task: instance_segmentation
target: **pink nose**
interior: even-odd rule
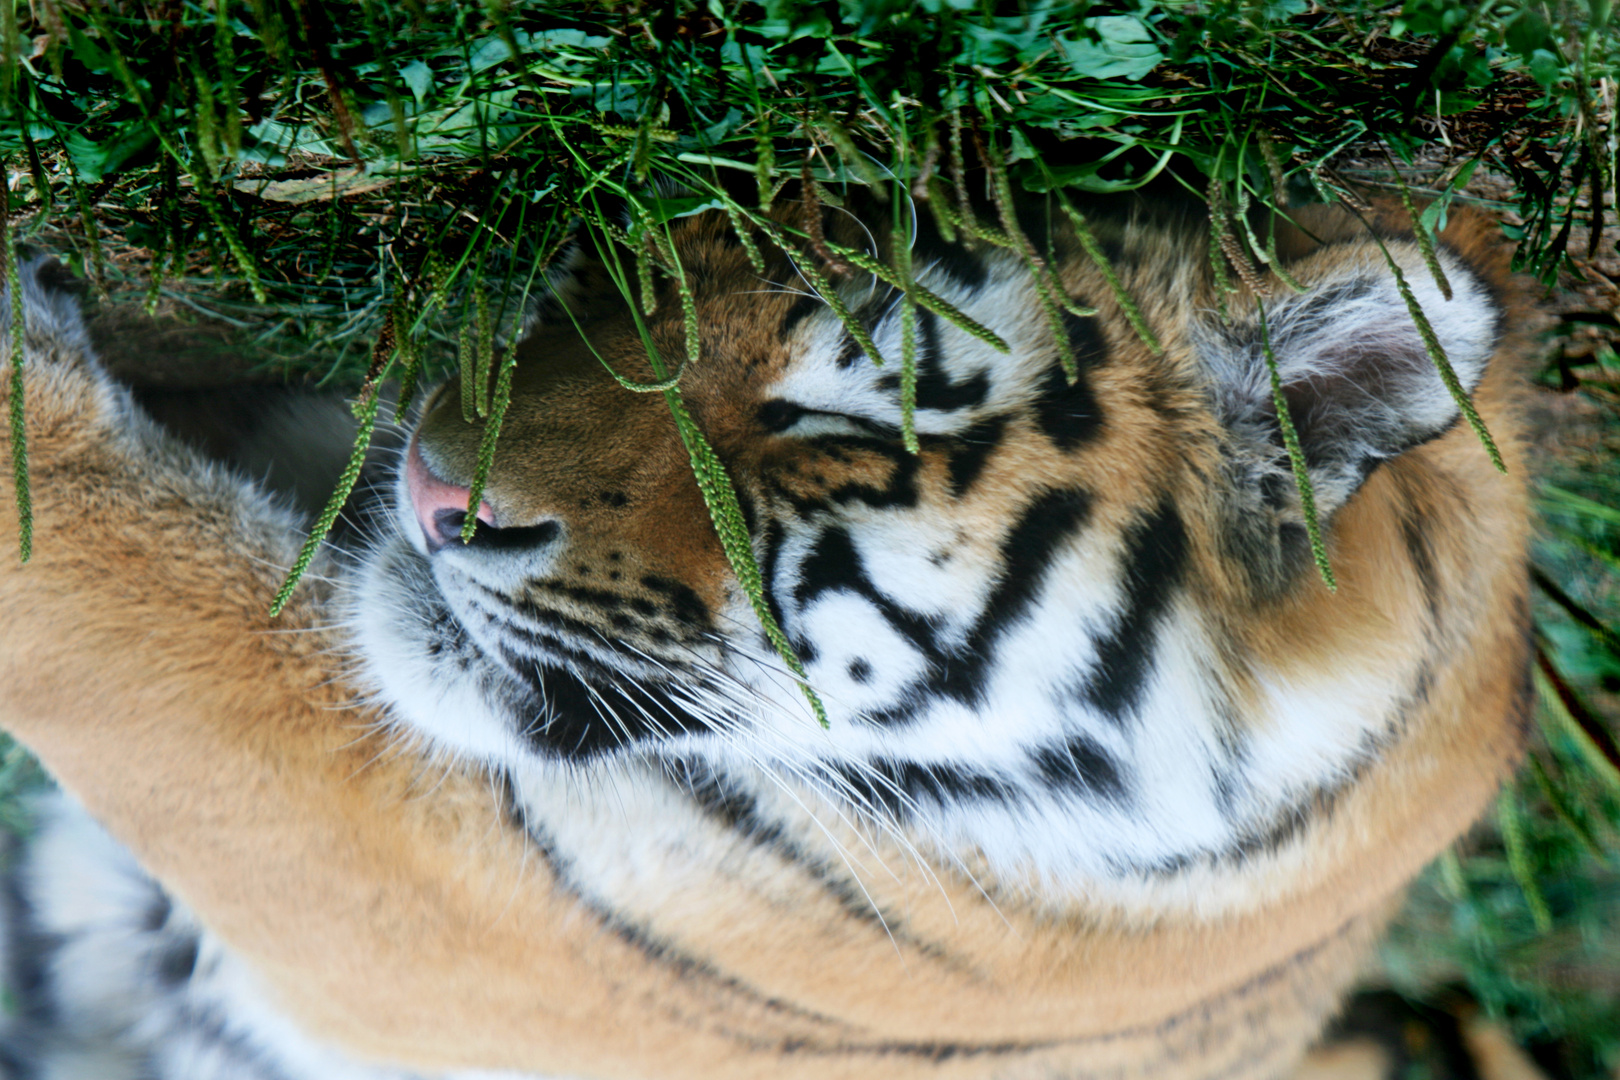
[[[417,440],[413,437],[407,456],[406,469],[407,488],[414,511],[430,551],[436,551],[460,538],[471,494],[470,489],[445,482],[432,473],[423,459]],[[492,526],[494,522],[493,510],[487,502],[480,502],[477,514],[478,520]]]

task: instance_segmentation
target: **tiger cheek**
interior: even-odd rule
[[[686,458],[682,455],[626,496],[626,505],[608,508],[596,515],[601,521],[601,531],[591,531],[602,538],[600,544],[637,553],[647,574],[678,582],[692,590],[712,613],[725,607],[730,577],[728,565]]]

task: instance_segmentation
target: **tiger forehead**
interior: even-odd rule
[[[757,375],[773,375],[797,358],[794,346],[806,324],[838,320],[822,289],[853,290],[857,298],[844,300],[855,321],[868,325],[896,310],[901,292],[841,259],[827,261],[833,249],[784,251],[760,230],[751,228],[742,240],[718,212],[683,221],[671,236],[699,307],[703,348]],[[1114,269],[1142,292],[1138,306],[1157,335],[1178,338],[1177,325],[1200,304],[1193,287],[1202,280],[1202,256],[1184,230],[1146,219],[1139,222],[1105,222],[1096,229]],[[992,291],[1004,305],[991,321],[1046,318],[1034,279],[1016,255],[990,246],[947,243],[929,226],[913,236],[910,260],[918,283],[955,301]],[[1096,310],[1094,316],[1065,315],[1062,321],[1072,335],[1076,319],[1086,318],[1112,336],[1117,325],[1126,345],[1143,345],[1098,266],[1082,251],[1066,228],[1044,236],[1051,267],[1069,296]],[[893,262],[892,229],[882,221],[870,227],[847,214],[825,219],[829,245],[864,251],[881,262]],[[659,284],[659,320],[666,332],[678,329],[684,318],[676,288]],[[926,320],[939,310],[924,304],[918,316]]]
[[[898,441],[901,349],[893,340],[897,291],[859,271],[840,277],[823,270],[869,333],[888,331],[881,368],[786,255],[766,256],[768,276],[755,271],[743,246],[721,227],[692,228],[684,261],[708,292],[699,294],[704,357],[690,373],[691,397],[726,449],[772,474],[777,492],[805,513],[828,503],[945,510],[973,532],[998,533],[1003,519],[1053,486],[1087,493],[1099,505],[1096,521],[1123,525],[1167,495],[1189,468],[1206,480],[1215,474],[1215,425],[1193,377],[1176,318],[1184,317],[1186,288],[1161,291],[1149,309],[1172,353],[1155,359],[1109,294],[1091,316],[1064,314],[1061,325],[1079,375],[1069,382],[1025,266],[995,249],[973,251],[933,239],[912,254],[919,280],[977,313],[986,327],[1011,339],[1013,354],[992,354],[983,370],[950,370],[958,351],[987,349],[928,310],[919,311],[917,340],[920,455],[907,454]],[[855,412],[875,401],[888,410],[891,427],[795,440],[760,440],[811,414],[845,408]],[[1059,244],[1068,260],[1057,267],[1070,294],[1088,297],[1107,288],[1093,264]],[[1127,273],[1139,257],[1178,255],[1166,242],[1150,239],[1139,249],[1122,241],[1111,244]],[[879,229],[872,234],[881,249],[890,235]]]
[[[761,385],[792,361],[791,331],[796,321],[789,316],[795,311],[803,312],[808,304],[823,306],[822,298],[811,288],[793,260],[756,232],[748,242],[759,256],[762,269],[756,267],[746,245],[720,221],[694,225],[681,246],[681,264],[690,275],[700,308],[702,349],[727,362],[754,385]],[[670,317],[681,317],[677,306]]]

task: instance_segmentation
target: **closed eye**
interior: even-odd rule
[[[782,399],[771,399],[761,404],[756,413],[757,420],[767,432],[801,437],[835,435],[891,438],[898,435],[898,429],[892,425],[853,415],[804,407]]]

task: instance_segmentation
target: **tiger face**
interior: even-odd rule
[[[471,542],[459,540],[484,424],[465,421],[456,383],[429,398],[399,471],[392,532],[368,558],[355,599],[366,668],[404,731],[516,779],[519,791],[648,769],[709,804],[747,798],[905,837],[908,844],[1039,890],[1121,897],[1196,878],[1202,906],[1255,879],[1254,860],[1306,857],[1302,826],[1395,743],[1441,685],[1467,678],[1469,643],[1523,619],[1522,609],[1481,598],[1512,593],[1522,569],[1524,511],[1518,480],[1498,477],[1445,386],[1386,258],[1398,265],[1453,371],[1512,458],[1508,376],[1486,370],[1507,332],[1501,272],[1466,224],[1440,250],[1444,292],[1408,235],[1319,209],[1278,228],[1278,259],[1300,292],[1273,278],[1269,295],[1220,292],[1211,280],[1207,223],[1189,212],[1137,203],[1087,209],[1097,234],[1159,348],[1137,333],[1105,275],[1058,220],[1030,225],[1073,307],[1059,322],[1079,378],[1065,377],[1059,340],[1026,261],[1008,250],[947,243],[923,227],[910,254],[916,281],[1001,338],[1005,352],[926,308],[916,311],[916,454],[902,444],[900,294],[859,271],[831,279],[881,355],[863,349],[801,271],[812,250],[778,250],[761,234],[762,274],[719,214],[679,221],[672,237],[696,299],[701,348],[688,357],[679,294],[662,280],[644,340],[633,313],[598,290],[567,289],[518,347],[509,408]],[[655,383],[646,340],[679,376],[678,394],[735,485],[768,602],[828,714],[824,731],[764,634],[724,554],[664,395],[628,392],[619,382]],[[1338,591],[1319,579],[1275,404],[1280,394],[1296,427]],[[890,258],[890,234],[843,213],[826,221],[839,242]]]

